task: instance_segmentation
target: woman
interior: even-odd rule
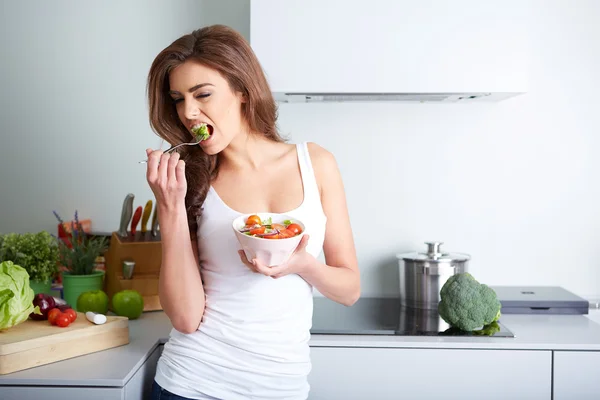
[[[311,368],[308,343],[312,318],[313,286],[331,300],[350,306],[360,297],[360,280],[342,180],[335,160],[331,153],[313,143],[287,144],[276,130],[276,105],[258,61],[247,42],[236,32],[224,26],[210,26],[181,37],[161,52],[153,62],[148,77],[150,120],[153,129],[170,144],[189,142],[193,139],[192,128],[203,123],[209,126],[210,137],[196,146],[183,146],[181,153],[168,154],[148,149],[147,180],[157,200],[162,240],[162,262],[159,285],[160,303],[174,328],[159,360],[153,388],[154,398],[227,399],[307,399],[309,390],[307,376]],[[247,260],[230,226],[236,216],[263,211],[289,214],[306,224],[306,233],[292,256],[283,265],[268,267],[255,260]],[[316,259],[323,249],[326,265]]]

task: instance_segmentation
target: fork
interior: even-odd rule
[[[192,142],[182,143],[172,147],[164,151],[165,154],[170,153],[176,149],[182,146],[191,145],[195,145],[199,143],[200,143],[201,140],[196,140],[198,141]],[[141,164],[147,163],[147,161],[149,160],[143,160],[138,162]]]

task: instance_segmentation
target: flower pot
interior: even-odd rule
[[[45,282],[30,280],[29,282],[30,286],[34,291],[35,294],[43,293],[44,294],[52,295],[51,290],[51,281],[49,280]]]
[[[95,271],[91,274],[87,275],[73,275],[66,271],[62,273],[63,275],[63,299],[74,309],[76,309],[77,301],[78,298],[81,293],[92,290],[103,290],[103,285],[104,271]]]

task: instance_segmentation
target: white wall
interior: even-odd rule
[[[286,105],[280,108],[281,128],[296,140],[315,140],[335,153],[343,171],[365,292],[395,295],[398,289],[398,273],[394,253],[425,249],[424,241],[437,240],[446,242],[442,249],[472,254],[471,272],[481,281],[495,285],[560,285],[589,298],[600,295],[600,261],[597,243],[600,224],[600,159],[596,156],[600,147],[600,50],[599,1],[546,1],[539,3],[532,28],[531,85],[529,94],[496,104],[439,105],[326,104]]]
[[[599,107],[600,35],[600,3],[593,0],[562,1],[540,1],[532,28],[531,89],[527,95],[497,104],[440,105],[340,104],[281,105],[279,127],[295,141],[313,140],[330,149],[338,158],[344,177],[363,281],[363,295],[396,295],[398,274],[394,256],[397,252],[421,250],[426,240],[442,240],[446,250],[471,253],[471,270],[479,280],[492,284],[561,285],[586,297],[600,297],[600,266],[595,243],[600,222],[600,191],[596,182],[600,172],[598,157],[600,117]],[[84,217],[91,217],[97,230],[117,230],[122,198],[130,191],[136,194],[136,205],[142,205],[151,195],[138,160],[144,158],[144,147],[160,145],[148,126],[144,93],[146,71],[156,53],[178,35],[205,23],[197,1],[160,2],[152,1],[121,2],[107,10],[98,4],[62,1],[29,9],[17,2],[4,6],[0,24],[11,35],[2,43],[0,128],[3,140],[0,151],[0,232],[54,229],[52,208],[68,216],[76,207]],[[218,9],[221,18],[248,29],[242,13],[222,14],[233,6]],[[83,10],[100,18],[99,23],[71,16]],[[41,18],[41,12],[53,13],[54,18]]]
[[[130,192],[136,194],[135,207],[154,197],[145,180],[145,166],[137,161],[145,159],[146,147],[159,148],[163,143],[149,128],[145,90],[147,74],[154,57],[176,38],[206,24],[208,19],[213,23],[225,23],[237,27],[247,38],[249,34],[249,2],[245,0],[179,0],[175,1],[143,0],[88,2],[73,0],[55,0],[51,2],[25,1],[3,1],[0,16],[0,83],[2,90],[0,109],[0,232],[47,229],[54,233],[57,225],[51,210],[57,210],[64,219],[71,219],[76,208],[82,218],[93,218],[93,228],[102,231],[117,231],[124,197]]]

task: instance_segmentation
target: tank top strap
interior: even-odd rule
[[[308,149],[307,142],[306,142],[296,144],[297,150],[298,158],[305,195],[306,199],[319,199],[320,197],[317,183],[309,152]]]

